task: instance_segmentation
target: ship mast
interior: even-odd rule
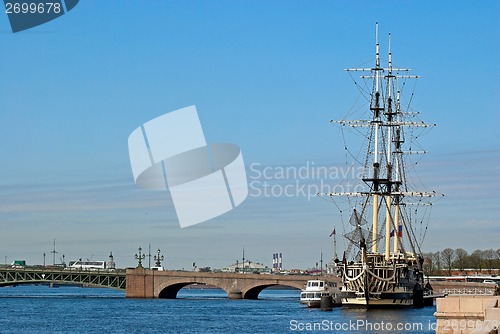
[[[391,192],[392,186],[391,182],[392,176],[392,140],[391,136],[392,132],[392,127],[387,125],[387,150],[386,155],[387,167],[386,165],[387,173],[387,194],[385,198],[386,200],[386,222],[385,245],[385,259],[387,262],[390,258],[390,243],[391,221]],[[387,108],[386,115],[388,124],[392,123],[392,118],[393,114],[392,109],[392,81],[393,77],[392,72],[392,56],[390,50],[390,34],[389,34],[388,57],[387,93]],[[397,235],[397,231],[393,233]]]
[[[394,152],[396,156],[395,161],[395,183],[394,207],[394,226],[395,224],[394,243],[393,248],[396,255],[399,251],[399,240],[401,236],[399,234],[399,225],[400,201],[399,194],[401,181],[400,178],[400,163],[399,163],[402,152],[401,147],[402,140],[401,139],[401,130],[399,126],[396,127],[394,142],[395,146],[395,150]],[[400,123],[401,110],[400,107],[400,92],[398,89],[396,97],[396,123]],[[404,229],[401,225],[401,231]],[[392,62],[392,56],[391,59]]]
[[[378,37],[378,21],[376,24],[376,65],[374,69],[375,73],[375,99],[374,104],[370,108],[374,113],[373,121],[375,129],[374,148],[373,175],[373,201],[372,224],[372,240],[374,241],[372,245],[372,252],[376,253],[377,252],[378,224],[378,199],[379,185],[378,181],[379,175],[378,144],[379,138],[380,116],[380,111],[384,109],[380,107],[379,73],[382,69],[380,67],[380,57]]]

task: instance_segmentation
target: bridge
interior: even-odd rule
[[[100,287],[105,287],[117,289],[125,289],[126,285],[125,281],[126,276],[124,271],[80,271],[46,268],[21,268],[17,269],[9,268],[4,268],[0,270],[0,287],[4,286],[24,284],[49,283],[55,283],[77,285],[82,285]]]
[[[300,289],[304,288],[307,280],[320,278],[316,276],[296,275],[247,274],[239,273],[221,273],[174,271],[156,271],[140,268],[112,271],[84,271],[66,270],[55,268],[2,268],[0,272],[0,286],[43,283],[53,283],[105,287],[124,290],[127,298],[163,298],[174,299],[180,289],[191,284],[206,284],[223,289],[230,299],[257,299],[260,292],[268,287],[279,285]],[[321,278],[339,284],[339,278],[329,276]]]
[[[137,268],[135,269],[127,269],[126,276],[126,298],[176,298],[178,291],[188,285],[196,283],[208,284],[223,289],[227,294],[230,299],[257,299],[260,292],[266,288],[277,285],[282,285],[294,288],[301,289],[305,287],[307,280],[316,279],[320,278],[319,276],[291,275],[253,274],[233,273],[188,272],[178,271],[155,271]],[[339,283],[340,278],[334,277],[322,278]]]

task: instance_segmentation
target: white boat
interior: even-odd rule
[[[409,175],[419,161],[412,157],[426,151],[419,150],[418,137],[434,125],[425,123],[419,119],[419,113],[410,108],[413,92],[407,92],[410,82],[419,77],[408,74],[409,69],[393,67],[389,33],[389,48],[386,66],[381,65],[377,24],[376,28],[375,65],[365,68],[346,69],[351,73],[366,72],[360,76],[350,75],[360,92],[359,105],[354,105],[344,119],[331,121],[340,126],[342,135],[361,134],[363,150],[351,149],[349,139],[345,137],[342,148],[346,151],[345,156],[352,157],[352,165],[358,165],[359,175],[353,181],[357,184],[349,189],[349,180],[344,181],[344,191],[327,193],[335,203],[341,215],[349,212],[348,220],[341,219],[349,245],[341,261],[336,261],[341,270],[343,286],[341,290],[342,306],[367,308],[390,307],[399,308],[424,305],[424,295],[429,294],[430,285],[424,286],[423,263],[420,246],[426,232],[431,205],[430,198],[439,194],[419,189],[420,184],[411,184],[416,178]],[[351,119],[355,113],[359,113],[359,119]],[[360,142],[356,141],[354,146],[359,147]]]
[[[335,282],[329,282],[322,280],[308,280],[305,289],[301,290],[300,299],[300,303],[306,305],[311,308],[320,307],[322,297],[332,298],[332,306],[340,306],[341,302],[339,294],[339,291]]]

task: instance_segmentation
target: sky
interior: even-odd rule
[[[332,255],[332,228],[341,229],[339,213],[333,204],[320,198],[297,193],[265,196],[250,185],[250,195],[238,208],[202,224],[180,229],[170,194],[136,188],[129,160],[127,141],[133,130],[151,119],[180,108],[196,105],[207,143],[233,143],[240,147],[251,183],[267,165],[271,173],[285,167],[323,166],[338,168],[344,163],[343,146],[337,129],[328,122],[345,114],[357,97],[357,91],[345,69],[374,61],[374,24],[378,21],[382,51],[387,47],[386,36],[390,31],[393,60],[396,65],[410,68],[420,76],[412,103],[426,122],[438,124],[420,143],[429,152],[419,163],[418,174],[426,187],[446,195],[434,204],[422,251],[427,252],[459,247],[468,250],[498,248],[500,236],[499,179],[500,146],[498,137],[500,4],[492,0],[478,2],[462,1],[173,1],[85,0],[60,18],[34,28],[13,34],[6,15],[0,14],[0,218],[0,263],[26,258],[29,264],[42,264],[44,252],[51,264],[54,238],[56,242],[56,262],[80,259],[106,260],[111,250],[119,267],[135,266],[136,249],[160,248],[166,259],[164,266],[170,269],[192,269],[193,261],[199,267],[221,268],[241,259],[245,248],[245,258],[271,266],[273,253],[282,252],[285,268],[311,268],[323,257],[325,263]],[[320,185],[322,178],[283,180],[273,173],[270,182]],[[329,184],[339,181],[340,175],[323,180]],[[337,252],[341,253],[345,245],[339,236]]]

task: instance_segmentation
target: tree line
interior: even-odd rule
[[[495,250],[493,249],[481,250],[477,249],[470,254],[462,248],[453,249],[449,248],[444,249],[444,250],[433,253],[424,253],[424,270],[426,274],[440,276],[444,275],[451,276],[452,272],[458,270],[459,272],[463,272],[467,269],[472,269],[479,272],[492,274],[493,269],[500,269],[500,249]]]

